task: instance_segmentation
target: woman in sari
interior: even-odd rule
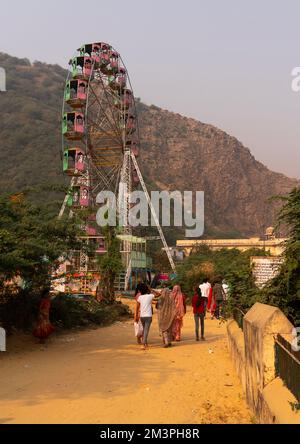
[[[183,318],[186,313],[186,308],[185,297],[181,290],[181,288],[179,285],[175,285],[172,292],[172,296],[175,302],[176,308],[176,312],[172,327],[172,332],[173,340],[174,340],[178,342],[181,340],[181,331],[183,324]]]
[[[215,301],[216,307],[214,314],[215,318],[219,320],[222,316],[223,306],[226,296],[222,285],[222,278],[218,278],[213,288],[213,297]]]
[[[221,312],[223,303],[225,299],[225,293],[222,286],[222,278],[218,277],[217,277],[214,282],[209,299],[208,305],[208,309],[210,310],[211,315],[211,319],[215,319],[213,318],[219,319],[220,317]]]
[[[169,289],[163,289],[158,301],[156,307],[158,311],[158,319],[159,329],[163,339],[164,347],[166,348],[171,346],[172,338],[172,326],[176,313],[176,306],[175,301]]]
[[[211,316],[211,319],[215,318],[214,317],[215,312],[216,308],[217,307],[215,298],[213,294],[213,288],[212,286],[209,290],[208,300],[207,307],[207,311],[210,312]]]
[[[50,310],[51,306],[50,295],[48,290],[43,290],[42,297],[39,308],[38,323],[37,327],[33,333],[35,337],[39,338],[41,343],[44,343],[46,338],[48,338],[53,332],[55,330],[49,319]]]

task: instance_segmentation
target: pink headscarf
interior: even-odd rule
[[[179,285],[175,285],[173,288],[172,294],[175,300],[176,306],[176,317],[179,318],[183,318],[184,314],[185,316],[184,303],[184,297],[182,293],[181,288]]]

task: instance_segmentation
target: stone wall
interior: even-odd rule
[[[245,361],[245,355],[244,338],[243,331],[239,327],[237,323],[233,320],[227,324],[228,339],[229,351],[233,361],[235,368],[236,372],[238,375],[242,384],[243,389],[246,394],[246,384]]]
[[[295,398],[284,386],[280,378],[275,378],[275,356],[274,339],[277,334],[291,335],[292,329],[292,325],[285,316],[278,308],[263,304],[257,303],[248,311],[244,318],[243,331],[240,329],[235,321],[229,321],[227,328],[230,354],[246,395],[247,403],[260,423],[278,423],[287,421],[289,423],[300,423],[300,413],[292,412],[289,402],[296,402]]]

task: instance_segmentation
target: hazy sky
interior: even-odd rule
[[[129,0],[125,1],[117,0],[42,0],[0,0],[0,50],[16,56],[67,66],[67,61],[81,44],[96,41],[106,41],[112,44],[121,54],[129,70],[135,94],[148,104],[154,104],[163,108],[213,124],[234,136],[251,149],[256,158],[271,168],[295,177],[300,177],[300,93],[291,91],[292,68],[300,65],[300,0]]]

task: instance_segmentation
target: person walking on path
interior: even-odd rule
[[[225,297],[225,303],[228,300],[229,296],[229,286],[224,278],[222,281],[222,286],[224,291]]]
[[[179,285],[175,285],[172,292],[172,295],[174,299],[176,306],[176,312],[174,320],[172,326],[172,332],[173,340],[177,341],[178,343],[181,339],[181,331],[183,324],[183,318],[186,313],[186,308],[185,295],[182,293],[181,288]]]
[[[217,307],[215,299],[213,296],[213,288],[212,286],[209,290],[209,294],[208,299],[207,306],[206,308],[208,312],[210,312],[211,317],[211,321],[214,317],[215,311]],[[211,284],[214,285],[214,282]]]
[[[206,310],[208,303],[209,296],[211,289],[212,288],[210,282],[209,284],[209,279],[206,277],[205,277],[202,282],[203,283],[199,285],[199,287],[201,291],[202,297],[204,297],[205,310]]]
[[[36,329],[33,331],[33,335],[38,338],[39,338],[41,343],[44,343],[47,338],[54,332],[55,328],[50,322],[49,318],[51,305],[49,289],[44,289],[42,293],[42,298],[39,307],[38,323]]]
[[[217,278],[215,283],[213,287],[213,292],[212,290],[213,295],[212,300],[213,298],[216,308],[214,313],[217,319],[220,319],[220,316],[222,311],[222,307],[226,297],[224,290],[222,286],[222,280],[221,278]]]
[[[141,345],[142,344],[143,332],[143,328],[142,323],[140,319],[140,309],[136,312],[135,319],[136,319],[134,323],[135,335],[137,339],[137,343]],[[141,295],[140,288],[142,288],[141,286],[145,284],[141,283],[138,283],[136,287],[135,294],[135,299],[137,302],[138,297]]]
[[[192,299],[192,304],[194,316],[195,323],[195,327],[196,341],[199,341],[199,322],[201,325],[201,340],[205,340],[204,333],[205,308],[205,298],[202,296],[200,288],[196,287],[194,295]]]
[[[153,311],[152,307],[152,303],[157,301],[154,300],[155,296],[152,292],[151,294],[149,288],[146,284],[140,284],[139,290],[140,294],[137,298],[134,319],[137,324],[140,319],[143,327],[142,350],[146,350],[148,347],[148,337],[152,321]],[[140,318],[139,317],[140,312]]]
[[[163,289],[160,297],[157,302],[156,307],[158,311],[158,319],[159,329],[163,339],[164,347],[166,348],[171,346],[172,338],[172,326],[176,313],[176,306],[174,298],[173,299],[172,294],[168,288]]]

